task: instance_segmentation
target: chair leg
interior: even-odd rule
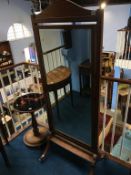
[[[54,93],[55,100],[56,104],[57,114],[60,119],[60,113],[59,108],[58,97],[57,90],[55,90]]]
[[[44,150],[40,158],[38,159],[41,161],[43,161],[45,159],[49,149],[50,145],[50,141],[48,139]]]

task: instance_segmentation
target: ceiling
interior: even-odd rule
[[[72,0],[72,1],[77,3],[83,6],[94,5],[95,5],[99,4],[100,0]],[[105,1],[109,4],[122,4],[131,3],[131,0],[102,0]]]
[[[91,6],[98,5],[100,1],[107,1],[107,4],[115,4],[113,5],[120,4],[131,4],[131,0],[70,0],[82,6]],[[40,0],[41,2],[42,9],[44,9],[50,4],[54,2],[56,0]],[[32,10],[39,10],[40,5],[39,4],[39,0],[24,0],[27,1],[31,1],[33,3],[33,7]]]

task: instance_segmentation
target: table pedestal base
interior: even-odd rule
[[[25,144],[28,146],[32,147],[36,147],[41,145],[43,143],[44,139],[46,139],[48,135],[48,129],[44,127],[38,127],[40,135],[39,133],[39,136],[35,136],[33,130],[34,129],[30,129],[30,130],[25,133],[27,134],[25,134],[23,139]]]

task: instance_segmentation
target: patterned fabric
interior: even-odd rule
[[[120,138],[117,143],[114,147],[112,151],[112,153],[114,156],[118,156],[117,157],[122,159],[123,160],[127,161],[131,161],[131,130],[127,130],[125,134],[125,136],[123,142],[123,148],[121,153],[121,157],[120,154],[120,152],[122,140],[122,135]]]

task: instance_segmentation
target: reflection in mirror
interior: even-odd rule
[[[70,30],[56,29],[40,29],[40,36],[43,53],[43,57],[45,65],[47,76],[48,92],[49,90],[51,105],[52,103],[53,119],[55,129],[73,138],[85,143],[89,145],[91,144],[91,91],[92,86],[91,81],[91,71],[90,67],[91,63],[91,30],[87,29],[74,29]]]

